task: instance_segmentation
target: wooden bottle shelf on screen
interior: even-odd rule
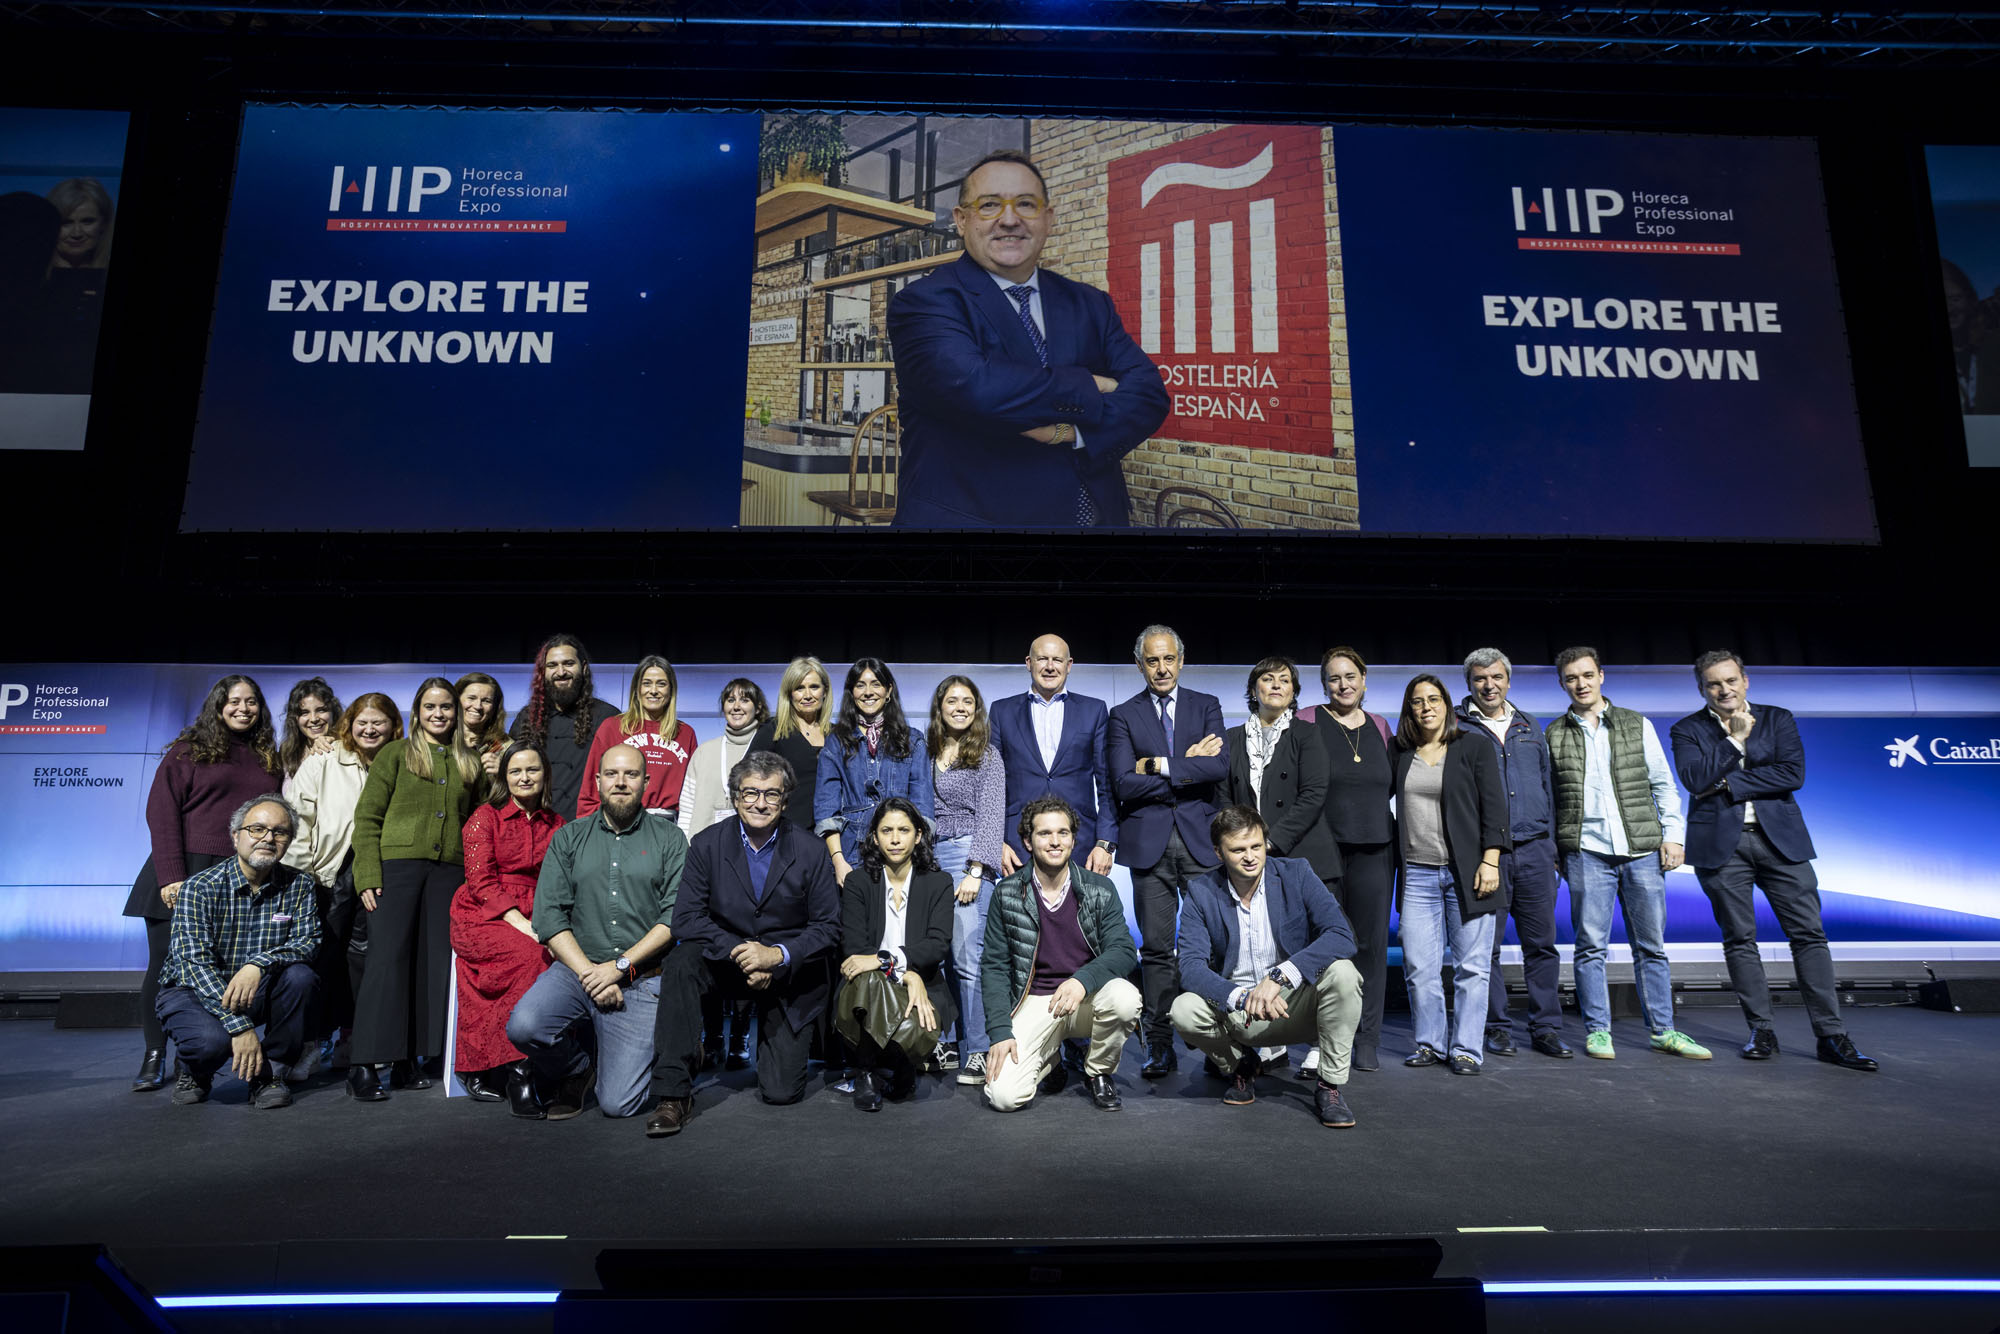
[[[952,251],[941,254],[897,263],[868,270],[861,270],[812,282],[809,287],[814,293],[849,287],[862,286],[884,278],[924,271],[947,264],[959,258],[961,251]]]
[[[802,370],[867,371],[871,370],[893,370],[895,363],[882,361],[862,362],[801,362],[794,363],[795,369]]]

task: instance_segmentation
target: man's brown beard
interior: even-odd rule
[[[581,678],[575,678],[567,685],[549,684],[547,695],[549,704],[557,713],[568,714],[582,697],[583,689]]]

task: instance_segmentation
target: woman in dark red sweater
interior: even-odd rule
[[[145,1053],[133,1090],[153,1091],[164,1084],[165,1031],[154,1009],[160,972],[168,951],[172,910],[184,879],[234,855],[228,821],[242,803],[280,790],[282,768],[269,711],[259,685],[247,675],[228,675],[213,685],[193,722],[165,750],[146,803],[153,854],[135,882],[123,915],[145,919],[149,959],[140,994]]]

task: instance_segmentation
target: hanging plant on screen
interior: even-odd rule
[[[760,148],[760,169],[778,183],[796,180],[806,173],[822,177],[829,186],[840,186],[843,163],[849,152],[847,141],[836,118],[820,114],[803,114],[767,120]]]

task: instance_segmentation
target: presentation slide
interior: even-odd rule
[[[1147,529],[1875,541],[1876,535],[1814,146],[1809,141],[1464,129],[812,114],[748,116],[258,107],[247,114],[185,529],[678,528]],[[477,446],[486,480],[457,478],[451,506],[326,507],[318,497],[273,498],[246,513],[227,479],[281,441],[353,464],[397,461],[445,436]],[[612,487],[544,486],[552,446],[582,440]]]
[[[128,121],[127,113],[0,107],[0,449],[81,451],[85,447],[99,332],[111,259]]]
[[[1970,466],[2000,468],[2000,146],[1930,146],[1926,150],[1956,384]]]

